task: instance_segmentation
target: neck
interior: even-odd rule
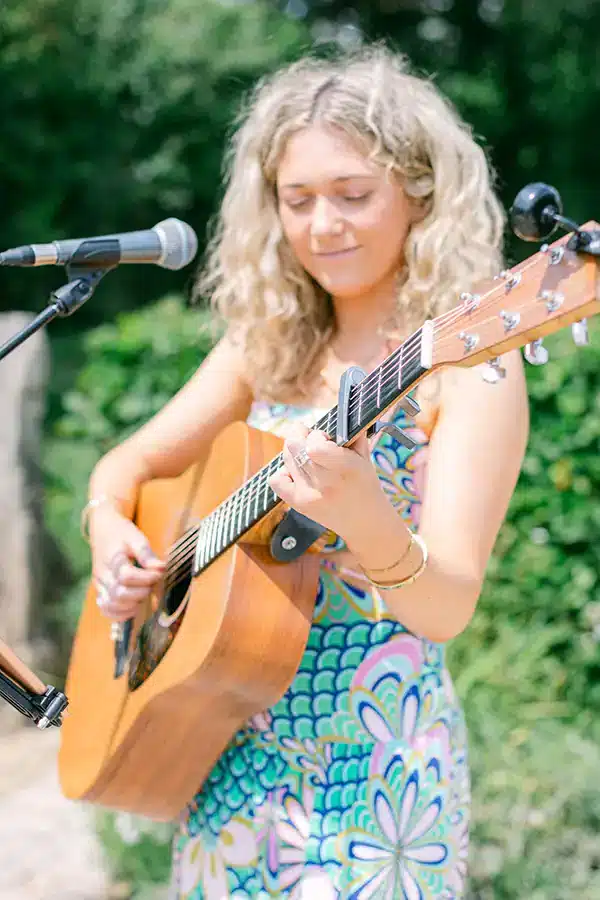
[[[336,354],[342,357],[356,355],[357,351],[372,349],[377,350],[376,344],[381,345],[383,338],[382,328],[391,320],[396,308],[395,290],[387,283],[357,297],[332,298],[336,325],[333,343]]]

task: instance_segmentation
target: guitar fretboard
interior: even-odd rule
[[[283,467],[283,455],[279,454],[234,492],[203,520],[198,529],[196,558],[199,570],[205,568],[256,524],[278,504],[279,498],[269,486],[269,478]],[[422,364],[422,335],[423,329],[419,329],[398,348],[377,368],[351,389],[348,420],[349,430],[348,443],[375,421],[402,395],[406,393],[425,370]],[[338,409],[337,404],[312,427],[325,432],[332,438],[336,439]]]

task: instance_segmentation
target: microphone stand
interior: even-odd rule
[[[62,723],[62,714],[68,705],[68,700],[65,694],[51,685],[46,685],[31,672],[13,652],[0,639],[0,696],[23,715],[33,720],[41,730],[51,725],[60,727]],[[101,266],[90,264],[86,266],[80,264],[66,266],[69,282],[51,293],[52,302],[31,322],[0,347],[0,361],[54,318],[70,316],[90,298],[101,278],[113,268],[114,264]]]
[[[0,361],[28,338],[56,317],[66,317],[71,315],[85,303],[92,295],[99,281],[113,266],[92,269],[84,266],[67,266],[69,282],[51,293],[52,302],[32,321],[0,347]]]

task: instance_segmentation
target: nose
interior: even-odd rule
[[[327,197],[319,196],[316,199],[313,209],[313,214],[311,224],[311,235],[315,237],[327,236],[339,233],[339,215],[334,205]]]

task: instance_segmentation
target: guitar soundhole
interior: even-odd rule
[[[182,578],[169,589],[164,595],[162,604],[165,616],[170,617],[174,615],[178,610],[185,598],[189,589],[191,582],[191,574]]]
[[[185,615],[191,582],[191,558],[189,564],[177,567],[175,577],[170,577],[167,571],[166,587],[159,609],[143,623],[139,631],[130,659],[128,678],[129,691],[134,691],[143,684],[159,664],[171,645]]]

